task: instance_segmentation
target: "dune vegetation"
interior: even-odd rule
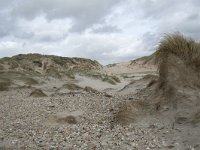
[[[184,61],[186,65],[189,65],[195,68],[195,69],[199,69],[200,65],[200,43],[198,42],[197,42],[191,38],[184,37],[182,34],[178,33],[173,33],[175,34],[168,35],[167,34],[161,42],[156,53],[156,62],[160,64],[161,65],[162,63],[166,63],[167,57],[170,55],[168,54],[172,54],[178,57]],[[160,69],[161,71],[161,66]]]
[[[0,81],[0,91],[4,91],[8,90],[9,86],[10,88],[11,82],[9,79],[5,79],[2,81]]]

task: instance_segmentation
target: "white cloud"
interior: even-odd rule
[[[18,22],[17,26],[20,31],[16,33],[19,34],[19,32],[24,33],[26,33],[27,32],[32,34],[32,39],[37,42],[49,42],[61,40],[67,36],[70,29],[72,25],[72,21],[69,19],[57,19],[49,21],[45,19],[46,18],[42,15],[43,16],[39,16],[34,19],[30,21],[28,21],[24,19],[20,19]]]

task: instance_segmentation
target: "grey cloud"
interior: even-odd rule
[[[12,14],[15,16],[23,17],[27,19],[32,19],[41,14],[45,14],[47,19],[52,20],[52,19],[65,18],[72,18],[74,21],[74,25],[72,29],[72,31],[81,31],[87,28],[103,19],[111,10],[113,6],[117,4],[120,0],[87,0],[81,1],[83,0],[51,0],[53,1],[45,0],[32,0],[24,1],[26,0],[21,0],[17,6],[13,9]]]
[[[24,31],[23,29],[19,28],[18,29],[16,25],[15,27],[17,29],[13,32],[12,33],[13,36],[18,39],[31,39],[34,35],[35,34],[29,31]]]
[[[44,35],[40,37],[37,37],[38,42],[46,42],[44,43],[53,42],[57,42],[61,41],[67,37],[67,34],[62,35],[64,36],[57,37],[53,37],[49,35]]]
[[[187,19],[190,21],[191,20],[195,20],[199,19],[200,15],[196,13],[194,14],[189,15]]]
[[[149,32],[145,32],[147,33],[143,34],[142,39],[143,43],[145,46],[147,51],[155,51],[156,48],[155,47],[159,41],[160,36],[158,36],[158,34],[153,33]]]
[[[0,13],[0,37],[3,37],[10,34],[10,32],[11,34],[13,30],[15,25],[13,22],[13,21],[16,22],[11,18],[9,17],[11,16],[4,14]]]
[[[0,6],[1,10],[8,9],[10,9],[11,6],[14,5],[15,1],[11,0],[0,0]]]
[[[200,29],[199,31],[200,24],[200,20],[198,21],[186,20],[184,21],[179,23],[178,26],[179,31],[189,36],[190,36],[195,39],[198,40],[200,39]]]
[[[94,33],[108,33],[118,32],[122,31],[115,26],[107,25],[106,25],[104,26],[103,26],[96,28],[92,30]]]

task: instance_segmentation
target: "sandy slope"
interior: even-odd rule
[[[147,72],[152,73],[156,72],[157,68],[155,65],[144,65],[142,61],[136,61],[135,63],[131,63],[131,61],[127,62],[125,62],[111,65],[105,66],[105,70],[109,73],[117,74],[121,75],[122,74],[140,74],[144,73],[146,74]]]

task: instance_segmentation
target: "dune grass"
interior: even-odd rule
[[[30,85],[28,86],[39,84],[39,82],[33,77],[37,77],[29,74],[26,74],[22,72],[10,71],[1,71],[0,74],[0,81],[2,85],[1,84],[1,88],[6,87],[9,87],[11,84],[11,82],[16,81],[20,81],[24,82],[25,85]],[[4,88],[6,89],[8,88]]]
[[[65,84],[61,87],[66,88],[70,90],[78,90],[83,89],[81,87],[75,84],[71,83],[66,83],[68,84]]]
[[[115,85],[116,83],[120,83],[121,82],[119,78],[117,76],[113,75],[108,75],[100,72],[90,71],[88,72],[82,72],[81,75],[89,77],[96,79],[98,79],[104,82],[105,82]]]
[[[143,61],[143,64],[146,64],[152,60],[154,60],[155,54],[154,52],[153,54],[152,54],[148,56],[144,56],[135,60],[134,60],[130,63],[133,64],[137,61]],[[153,63],[154,63],[154,62],[153,61]]]
[[[167,63],[164,61],[167,61],[167,56],[168,58],[169,54],[172,54],[178,57],[185,62],[186,65],[189,65],[195,68],[195,69],[199,69],[200,67],[200,43],[199,43],[192,39],[187,37],[184,37],[182,34],[178,33],[173,33],[175,34],[168,35],[167,34],[161,42],[156,53],[156,62],[161,65],[163,65],[163,63]]]

